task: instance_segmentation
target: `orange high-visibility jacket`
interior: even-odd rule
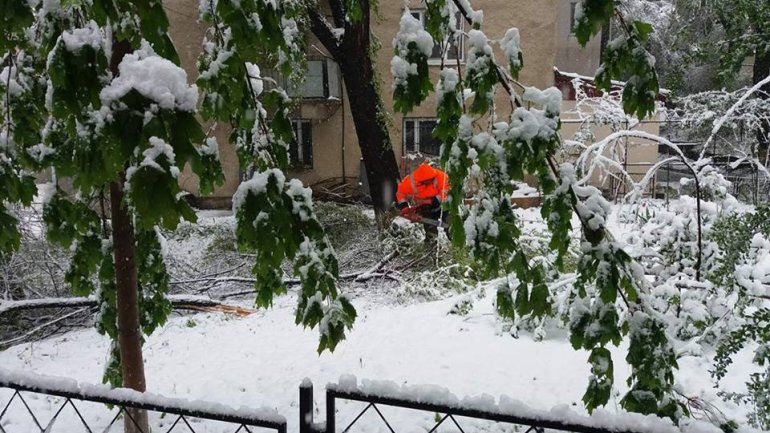
[[[433,197],[437,197],[442,201],[446,199],[449,188],[449,180],[447,175],[442,171],[433,167],[423,162],[419,167],[401,181],[397,189],[396,198],[397,202],[403,202],[411,199],[418,205],[431,202]]]

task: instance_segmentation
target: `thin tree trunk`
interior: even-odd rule
[[[146,392],[146,386],[142,350],[142,337],[139,318],[136,254],[135,249],[135,235],[131,216],[124,202],[124,193],[125,173],[121,173],[119,182],[111,182],[110,187],[110,195],[113,249],[117,296],[116,295],[118,330],[118,341],[121,363],[123,386],[142,392]],[[128,409],[124,422],[124,432],[129,433],[150,433],[146,410]],[[131,52],[131,44],[127,41],[113,41],[112,57],[110,61],[110,67],[114,77],[118,75],[118,66],[125,55]]]
[[[764,162],[766,161],[768,150],[770,146],[770,120],[765,119],[760,122],[760,127],[757,132],[757,137],[758,143],[757,154],[759,161]],[[754,63],[753,70],[753,84],[757,84],[764,79],[770,76],[770,49],[766,52],[761,54],[757,52]],[[760,88],[759,97],[763,99],[770,99],[770,84],[766,84]]]

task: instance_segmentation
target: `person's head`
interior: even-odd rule
[[[413,176],[416,183],[422,185],[426,185],[431,184],[437,175],[434,168],[426,163],[422,163],[413,173]]]

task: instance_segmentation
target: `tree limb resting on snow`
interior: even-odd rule
[[[399,255],[399,251],[393,251],[382,259],[372,267],[364,271],[352,272],[338,276],[340,281],[351,280],[358,282],[362,282],[377,277],[392,277],[385,271],[381,270],[386,264]],[[258,282],[255,278],[232,276],[213,277],[202,277],[198,279],[190,279],[182,281],[172,281],[171,285],[195,283],[196,282],[208,284],[205,289],[199,291],[204,291],[209,290],[216,285],[226,283],[241,283],[254,285]],[[240,291],[224,294],[218,298],[223,299],[250,294],[254,290]],[[301,280],[297,278],[287,278],[282,281],[287,286],[293,286],[301,284]]]
[[[50,308],[74,308],[83,307],[92,308],[97,306],[97,299],[88,297],[75,297],[73,298],[48,298],[14,301],[6,301],[0,302],[0,317],[4,314],[19,311]],[[250,309],[237,306],[224,304],[220,302],[207,297],[183,295],[170,295],[168,298],[175,309],[188,309],[192,310],[219,311],[241,315],[247,315],[255,312]]]

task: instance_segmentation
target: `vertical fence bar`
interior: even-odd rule
[[[326,394],[326,433],[335,433],[336,431],[335,412],[336,414],[335,403],[335,394],[333,390],[327,389]]]
[[[312,433],[313,419],[313,385],[309,378],[305,378],[299,388],[299,433]]]

